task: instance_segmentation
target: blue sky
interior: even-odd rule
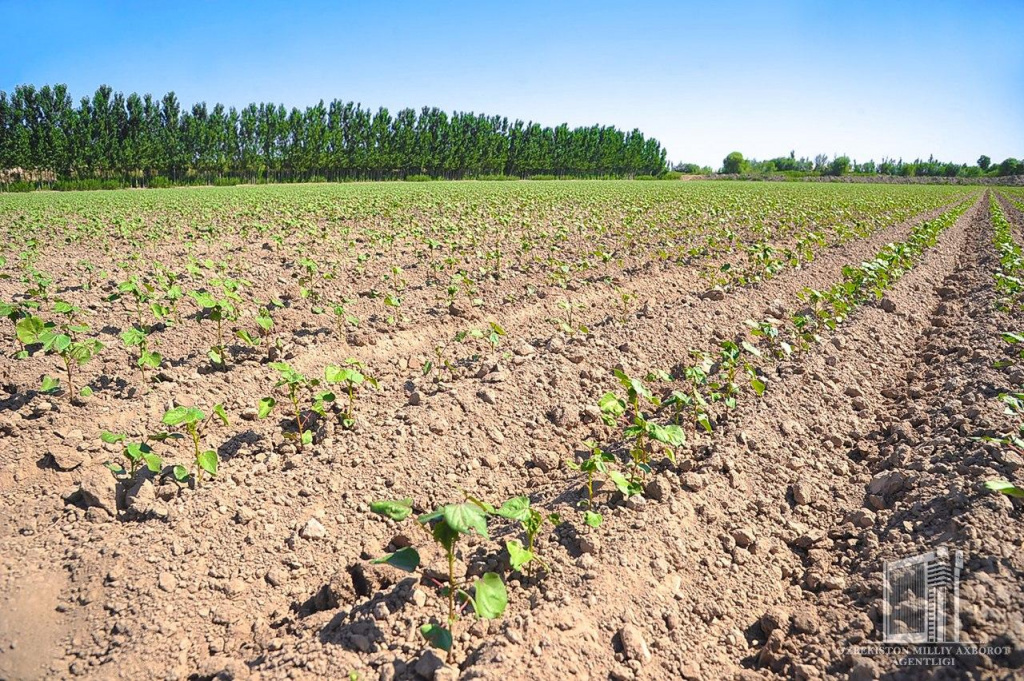
[[[242,106],[251,101],[273,101],[300,107],[335,98],[391,108],[434,106],[570,125],[600,123],[640,129],[664,142],[671,159],[718,165],[732,149],[758,159],[779,155],[847,154],[857,159],[929,156],[972,164],[982,152],[997,160],[1024,155],[1024,1],[926,2],[701,2],[667,1],[601,2],[301,2],[16,2],[0,1],[0,89],[9,91],[16,85],[66,83],[76,100],[104,83],[124,92],[176,93],[184,105],[197,101]]]

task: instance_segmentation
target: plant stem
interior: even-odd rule
[[[290,396],[295,412],[295,416],[299,439],[299,445],[301,449],[303,431],[301,419],[301,412],[299,408],[296,392],[294,386],[290,386]]]
[[[62,354],[61,357],[64,362],[67,375],[68,379],[68,391],[69,399],[74,399],[74,387],[73,383],[71,365],[68,357],[66,354]]]
[[[449,573],[449,586],[448,590],[449,612],[448,621],[450,630],[452,629],[455,621],[455,560],[454,545],[447,553]]]
[[[199,465],[199,437],[198,428],[193,424],[189,424],[188,429],[193,440],[196,469],[196,481],[197,487],[201,484],[202,474],[202,469]]]

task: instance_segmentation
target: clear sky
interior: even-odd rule
[[[219,1],[31,2],[0,0],[0,89],[10,91],[16,84],[68,84],[75,101],[105,82],[117,91],[161,94],[174,89],[183,105],[198,101],[243,106],[251,101],[273,101],[301,107],[336,98],[396,109],[426,105],[534,120],[546,125],[599,123],[639,129],[663,142],[672,161],[692,161],[717,167],[732,149],[760,159],[780,155],[848,154],[857,160],[922,157],[973,163],[979,155],[1024,157],[1024,1],[852,1],[688,2],[681,0],[606,2],[602,0],[499,3],[393,0],[389,2]]]

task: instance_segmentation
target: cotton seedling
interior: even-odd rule
[[[583,472],[587,475],[587,509],[584,513],[584,522],[591,527],[596,527],[600,525],[603,519],[601,515],[593,510],[594,504],[593,498],[594,494],[594,476],[599,473],[605,475],[609,473],[608,464],[614,461],[614,457],[610,454],[603,451],[595,442],[589,441],[583,443],[591,452],[589,457],[581,462],[568,461],[567,465],[571,469]]]
[[[26,339],[38,338],[38,334],[44,329],[45,325],[44,321],[32,315],[36,305],[28,302],[0,302],[0,318],[6,318],[12,323],[17,341],[21,344],[21,349],[12,354],[14,359],[26,359],[29,355]]]
[[[73,368],[83,366],[92,360],[105,346],[97,339],[78,340],[78,335],[89,330],[88,325],[78,322],[75,316],[78,311],[77,307],[63,301],[55,301],[54,311],[64,316],[58,324],[47,322],[34,338],[26,336],[29,341],[41,343],[44,352],[57,354],[63,362],[68,382],[68,395],[75,395]],[[85,385],[79,393],[84,397],[92,394],[92,389]],[[51,384],[53,389],[57,385]]]
[[[500,344],[501,340],[506,334],[502,326],[495,322],[491,321],[486,329],[471,329],[457,333],[455,339],[458,342],[462,342],[468,339],[480,340],[484,340],[491,345],[492,350],[496,350]]]
[[[331,385],[342,385],[348,397],[348,405],[347,410],[343,416],[343,425],[350,430],[355,424],[355,418],[354,413],[356,396],[363,385],[367,384],[377,390],[380,386],[375,378],[364,373],[365,365],[353,358],[348,358],[341,366],[329,365],[325,368],[325,381]]]
[[[648,419],[643,410],[643,404],[648,403],[657,408],[661,406],[661,400],[652,393],[640,379],[632,378],[617,368],[613,373],[627,392],[627,400],[623,401],[612,393],[606,393],[601,399],[599,405],[606,423],[614,424],[619,417],[626,413],[627,404],[631,412],[633,422],[624,428],[623,434],[625,438],[634,441],[630,451],[632,462],[631,479],[635,480],[637,473],[645,474],[650,472],[650,442],[658,442],[666,446],[666,455],[670,461],[675,462],[675,449],[685,444],[685,433],[679,425],[663,426]]]
[[[332,310],[335,316],[336,330],[339,336],[344,337],[347,326],[358,327],[360,323],[359,318],[347,311],[346,305],[351,304],[351,300],[345,299],[345,300],[332,306]]]
[[[1000,334],[1002,340],[1009,345],[1014,346],[1020,346],[1020,348],[1014,348],[1017,359],[1024,359],[1024,334],[1013,332],[1004,332]],[[1015,364],[1015,360],[999,360],[993,364],[994,368],[1006,368]]]
[[[986,487],[992,491],[1013,497],[1024,498],[1024,488],[1019,487],[1008,481],[1004,480],[990,480],[985,483]]]
[[[574,317],[574,312],[583,307],[581,303],[574,303],[568,300],[562,300],[556,305],[566,313],[566,319],[556,319],[552,321],[561,331],[571,336],[575,336],[578,333],[585,335],[590,333],[589,328],[582,323],[576,324]]]
[[[747,341],[742,341],[738,344],[732,341],[724,341],[721,345],[717,359],[720,378],[719,385],[723,391],[725,404],[730,408],[735,408],[740,389],[736,379],[741,372],[747,376],[752,390],[759,396],[763,395],[767,385],[764,379],[759,373],[754,364],[746,359],[746,355],[761,357],[760,351]]]
[[[149,284],[139,281],[137,277],[130,277],[129,279],[119,284],[116,293],[109,297],[108,300],[115,300],[121,297],[128,296],[134,302],[135,320],[138,326],[143,326],[143,309],[147,309],[152,300],[154,288]]]
[[[222,404],[215,404],[209,417],[201,410],[191,407],[176,407],[165,412],[162,419],[163,425],[182,428],[191,440],[193,447],[193,470],[197,487],[202,484],[204,472],[216,477],[219,463],[219,458],[216,451],[211,449],[202,450],[201,441],[212,420],[216,418],[227,426],[229,422]],[[172,470],[173,477],[180,482],[186,482],[191,472],[184,466],[176,464]]]
[[[206,291],[192,292],[191,295],[202,310],[205,317],[216,323],[216,343],[210,350],[207,355],[213,363],[223,369],[227,367],[227,353],[224,343],[223,326],[224,322],[235,319],[237,315],[235,303],[241,302],[241,297],[237,294],[238,283],[231,280],[219,280],[221,291],[216,297],[213,293]]]
[[[163,464],[160,456],[154,453],[148,441],[152,440],[158,442],[171,438],[180,437],[180,434],[160,433],[148,436],[141,442],[128,442],[126,435],[102,430],[100,438],[105,444],[122,444],[122,454],[126,460],[128,467],[127,472],[121,465],[111,462],[106,464],[108,468],[116,474],[127,473],[128,479],[133,479],[137,471],[142,466],[146,467],[151,473],[159,473],[162,469]]]
[[[430,645],[451,654],[454,639],[453,631],[462,606],[471,606],[476,617],[494,620],[503,614],[507,606],[507,590],[499,575],[490,571],[474,581],[470,594],[467,578],[456,574],[456,546],[462,536],[476,535],[488,540],[488,516],[496,512],[491,505],[472,499],[462,503],[446,505],[416,518],[416,523],[427,531],[435,542],[444,550],[447,564],[447,584],[440,585],[447,602],[447,618],[445,624],[427,623],[420,627],[420,632]],[[416,571],[420,565],[420,554],[413,546],[407,546],[371,561],[377,564],[387,564],[410,573]],[[408,518],[412,512],[412,499],[370,503],[370,510],[398,522]]]
[[[784,359],[788,357],[792,354],[792,346],[780,337],[778,325],[779,321],[773,318],[769,318],[762,321],[746,320],[746,324],[750,329],[751,335],[764,341],[773,357],[777,359]]]
[[[318,310],[323,311],[318,305],[320,298],[320,294],[315,285],[319,280],[319,265],[313,260],[309,258],[300,258],[298,262],[301,269],[299,277],[300,295],[304,299],[308,299],[311,305],[311,309],[315,314]]]
[[[146,369],[158,369],[162,362],[162,355],[149,349],[149,331],[143,328],[133,326],[121,333],[121,340],[127,348],[138,348],[139,355],[135,362],[141,373],[144,386],[147,382]]]
[[[550,571],[549,565],[538,556],[535,546],[536,538],[546,520],[556,526],[561,522],[559,516],[554,513],[545,514],[533,507],[528,497],[524,496],[517,496],[507,501],[495,511],[498,516],[517,521],[521,524],[526,534],[527,542],[525,548],[520,540],[514,539],[506,541],[506,548],[509,553],[511,566],[515,570],[520,571],[531,562],[536,562],[546,570]]]
[[[310,418],[302,416],[306,410],[303,405],[309,402],[308,410],[326,419],[326,406],[336,400],[333,392],[316,390],[320,384],[320,379],[311,379],[296,371],[285,362],[276,362],[269,365],[279,373],[279,378],[275,384],[275,388],[284,387],[287,391],[296,427],[296,437],[302,446],[312,444],[314,434],[307,428]],[[258,418],[266,418],[273,410],[277,403],[274,397],[264,397],[258,403]]]

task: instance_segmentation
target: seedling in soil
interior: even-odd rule
[[[132,299],[134,303],[136,322],[138,326],[143,326],[142,312],[145,306],[149,304],[152,298],[153,287],[146,283],[141,283],[136,277],[132,277],[126,281],[118,284],[118,292],[108,298],[108,300],[114,300],[124,295],[129,295]]]
[[[558,515],[553,513],[545,514],[532,507],[529,498],[525,496],[518,496],[507,501],[495,512],[499,516],[520,522],[526,534],[527,542],[525,548],[520,540],[513,539],[506,542],[506,547],[510,556],[510,564],[514,570],[521,571],[523,567],[532,562],[538,562],[545,570],[550,571],[549,566],[537,554],[535,547],[535,540],[543,525],[547,521],[555,525],[561,523]]]
[[[726,341],[721,344],[720,352],[718,356],[719,374],[722,378],[718,384],[723,392],[725,404],[730,408],[735,408],[739,387],[736,381],[737,376],[741,371],[748,376],[751,387],[758,396],[762,396],[767,386],[763,378],[759,375],[756,367],[744,358],[744,352],[758,358],[762,355],[760,351],[748,342],[743,340],[740,344],[730,341]]]
[[[241,283],[226,279],[213,282],[221,288],[221,296],[216,296],[207,291],[191,292],[192,296],[203,311],[205,317],[216,323],[216,343],[207,354],[213,363],[223,369],[227,368],[227,355],[224,343],[223,330],[223,322],[235,319],[237,315],[235,303],[241,302],[241,298],[236,292]]]
[[[140,369],[143,385],[147,384],[146,369],[158,369],[162,361],[162,357],[159,353],[149,350],[149,334],[147,330],[137,327],[132,327],[121,333],[121,338],[126,347],[131,348],[136,346],[139,350],[139,356],[135,363]]]
[[[325,378],[328,385],[341,384],[344,388],[348,397],[348,407],[343,417],[343,427],[350,429],[354,427],[355,423],[354,409],[356,396],[364,383],[369,385],[376,389],[380,386],[375,378],[363,373],[364,365],[354,358],[348,358],[342,366],[328,365],[325,369]]]
[[[15,336],[21,345],[21,349],[13,354],[14,359],[23,359],[28,357],[27,342],[23,337],[22,328],[26,328],[27,338],[37,338],[38,333],[42,331],[45,325],[41,319],[32,316],[32,312],[35,308],[34,304],[22,302],[0,302],[0,318],[7,318],[14,326]]]
[[[751,330],[750,332],[753,337],[763,339],[767,346],[772,356],[778,359],[783,359],[791,355],[792,351],[792,346],[787,342],[781,339],[779,335],[778,320],[769,318],[761,321],[747,320],[746,323]]]
[[[989,490],[1009,496],[1020,498],[1024,498],[1024,490],[1008,481],[1004,480],[992,480],[985,483]]]
[[[213,418],[220,420],[224,425],[228,425],[227,416],[222,404],[215,404],[209,418],[200,409],[189,407],[175,407],[164,414],[162,421],[166,426],[182,428],[192,441],[194,458],[193,469],[197,486],[201,485],[204,472],[216,477],[219,462],[219,458],[215,450],[201,450],[201,440]],[[172,471],[174,478],[180,482],[186,482],[189,476],[189,471],[185,466],[175,465]]]
[[[488,323],[488,329],[471,329],[464,331],[458,332],[455,337],[456,342],[462,342],[468,339],[481,340],[485,340],[491,345],[492,351],[497,349],[500,344],[501,338],[507,334],[502,326],[493,321]]]
[[[81,341],[77,339],[77,334],[88,331],[89,326],[78,322],[74,318],[79,309],[63,301],[55,301],[54,311],[65,316],[59,324],[45,323],[34,339],[26,335],[29,340],[41,343],[44,352],[57,354],[63,361],[68,382],[68,395],[75,395],[73,368],[86,365],[104,347],[98,339],[92,339]],[[81,391],[82,397],[93,393],[89,387],[83,387]]]
[[[1016,349],[1018,359],[1024,359],[1024,335],[1012,332],[1005,332],[1000,335],[1003,341],[1010,345],[1020,345],[1021,349]],[[999,360],[992,365],[996,368],[1005,368],[1009,366],[1013,366],[1015,362],[1012,360]]]
[[[619,416],[625,414],[627,404],[632,414],[632,424],[627,426],[623,432],[625,438],[633,441],[630,451],[632,461],[631,480],[635,481],[637,474],[645,474],[651,471],[650,463],[651,443],[658,442],[666,446],[666,455],[670,461],[675,462],[675,448],[682,446],[685,442],[685,433],[679,425],[662,426],[648,419],[642,409],[643,403],[649,403],[655,408],[661,407],[661,401],[638,379],[630,377],[621,370],[616,369],[613,373],[627,392],[627,400],[623,401],[612,393],[608,393],[603,396],[599,405],[605,422],[613,426]]]
[[[468,580],[455,574],[456,546],[461,536],[475,534],[488,539],[488,515],[495,513],[493,506],[471,499],[463,503],[446,505],[417,518],[416,523],[428,531],[435,542],[444,550],[447,560],[447,584],[439,584],[447,601],[447,619],[445,625],[429,623],[420,627],[421,634],[432,647],[447,651],[450,658],[454,639],[453,631],[459,612],[467,606],[471,606],[476,616],[485,619],[496,619],[503,614],[507,606],[507,590],[499,574],[487,572],[474,582],[472,595],[468,590]],[[408,546],[376,559],[372,563],[390,565],[407,572],[414,572],[420,565],[420,555],[414,547]],[[412,513],[412,499],[374,502],[370,505],[371,511],[401,522]]]
[[[344,337],[347,326],[358,327],[360,322],[359,318],[347,311],[345,305],[351,303],[350,299],[334,305],[333,304],[332,309],[335,316],[337,335]]]
[[[570,336],[574,336],[579,333],[585,336],[590,333],[589,328],[581,323],[577,324],[574,319],[574,311],[583,308],[582,304],[572,302],[568,300],[563,300],[558,303],[558,307],[566,312],[566,319],[557,319],[551,320],[560,330]]]
[[[141,442],[127,442],[127,435],[102,430],[101,437],[102,441],[109,444],[116,444],[120,443],[123,445],[122,454],[125,458],[128,466],[127,472],[129,480],[133,478],[140,466],[144,466],[153,473],[159,473],[163,466],[161,457],[154,453],[148,440],[162,441],[181,434],[160,433],[148,436]],[[116,474],[126,473],[125,469],[117,463],[109,462],[106,466]]]
[[[311,415],[304,417],[304,409],[300,397],[304,392],[309,400],[309,411],[326,419],[326,404],[335,402],[335,394],[329,391],[315,391],[320,384],[319,379],[310,379],[296,371],[285,362],[276,362],[269,365],[280,373],[280,378],[275,384],[275,388],[286,387],[292,407],[297,434],[286,433],[286,437],[291,436],[297,438],[302,446],[312,444],[314,434],[307,428]],[[273,397],[265,397],[260,400],[258,408],[258,418],[265,418],[271,413],[277,403]]]
[[[591,452],[590,456],[582,462],[570,461],[566,462],[569,468],[586,473],[587,477],[587,510],[584,515],[584,519],[587,525],[594,527],[599,526],[602,521],[602,516],[598,513],[593,511],[594,504],[593,500],[594,492],[593,488],[594,476],[598,473],[608,475],[608,469],[607,464],[614,461],[614,457],[601,449],[595,442],[589,441],[583,443]]]

